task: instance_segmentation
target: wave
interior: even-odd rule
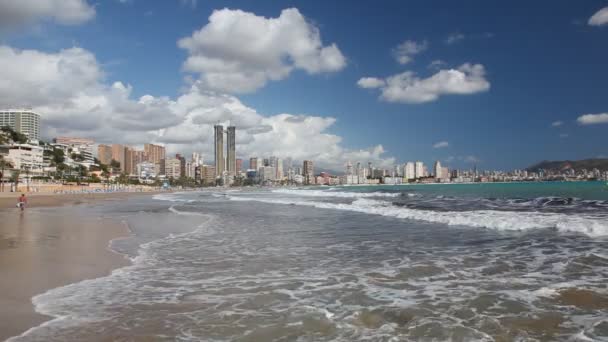
[[[562,232],[573,232],[585,234],[592,237],[608,236],[608,222],[605,217],[570,215],[555,213],[527,212],[520,212],[489,210],[463,211],[437,211],[413,209],[395,206],[389,202],[363,198],[357,199],[351,204],[318,202],[310,201],[291,201],[283,199],[274,199],[247,197],[230,197],[231,200],[240,201],[256,201],[277,204],[298,205],[329,209],[344,210],[384,216],[423,221],[451,225],[517,231],[532,229],[552,228]]]
[[[335,191],[331,189],[333,191],[317,190],[286,189],[277,189],[272,191],[273,193],[277,193],[310,197],[326,197],[349,198],[362,198],[385,197],[398,197],[403,194],[399,192],[345,192]]]

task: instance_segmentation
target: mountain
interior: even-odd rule
[[[540,169],[554,171],[561,171],[569,169],[581,170],[582,169],[592,170],[592,169],[596,168],[602,171],[608,171],[608,159],[593,158],[595,159],[587,159],[575,161],[566,160],[564,161],[543,161],[527,168],[528,171],[534,172],[538,172]]]

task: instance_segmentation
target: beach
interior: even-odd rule
[[[137,193],[118,192],[95,194],[32,194],[28,196],[28,207],[22,214],[15,206],[17,193],[0,193],[0,279],[0,341],[21,333],[51,318],[35,313],[31,298],[36,295],[56,287],[109,274],[113,269],[127,265],[128,261],[124,256],[110,250],[108,244],[110,240],[128,236],[129,232],[125,223],[118,220],[97,217],[80,214],[78,210],[70,210],[68,215],[61,207],[87,204],[92,205],[106,201],[123,200],[134,196],[151,195],[146,193]]]
[[[29,208],[22,219],[18,211],[11,209],[2,213],[11,219],[10,239],[3,225],[3,262],[0,269],[12,281],[2,284],[2,307],[12,307],[1,315],[3,336],[18,335],[9,342],[117,340],[250,341],[291,340],[337,341],[446,340],[462,341],[565,340],[605,340],[608,336],[608,294],[605,283],[608,278],[608,193],[593,184],[496,184],[452,186],[256,188],[220,188],[87,202],[74,206]]]

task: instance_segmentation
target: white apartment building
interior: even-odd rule
[[[7,109],[3,110],[0,110],[0,127],[8,126],[14,130],[27,136],[31,140],[40,141],[40,135],[41,125],[40,123],[41,119],[40,115],[31,110],[21,109]]]
[[[67,147],[67,148],[64,152],[66,156],[70,157],[69,150],[73,153],[78,154],[83,157],[85,163],[94,163],[93,148],[95,143],[94,140],[85,138],[63,137],[58,137],[54,139],[55,143],[54,145],[62,148]]]
[[[404,178],[408,180],[417,178],[416,177],[415,168],[415,164],[412,162],[407,162],[404,167]]]
[[[264,166],[259,168],[258,175],[259,178],[261,182],[268,181],[273,181],[275,180],[276,172],[275,168],[271,166]]]
[[[165,176],[168,178],[179,179],[181,176],[181,159],[177,159],[173,158],[175,159],[167,159],[165,162]]]
[[[43,159],[43,148],[37,145],[21,144],[15,144],[7,147],[7,160],[12,163],[14,169],[36,173],[42,173],[44,164]]]
[[[425,177],[425,170],[423,162],[419,161],[416,161],[415,164],[415,178],[420,178]]]

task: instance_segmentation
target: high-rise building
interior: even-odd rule
[[[373,166],[371,162],[368,162],[368,175],[371,177],[373,177]]]
[[[236,160],[236,172],[238,173],[242,171],[243,167],[243,160],[239,158],[237,159]]]
[[[216,177],[220,177],[225,169],[224,149],[223,138],[224,131],[222,125],[214,125],[214,140],[215,162],[215,167]]]
[[[313,184],[314,182],[314,165],[313,161],[308,160],[304,160],[303,165],[303,173],[304,179],[306,184]]]
[[[346,175],[348,176],[353,175],[353,166],[351,162],[349,161],[348,160],[346,167]]]
[[[112,147],[109,145],[102,144],[98,145],[98,158],[100,162],[101,163],[107,165],[111,164],[112,158]]]
[[[94,162],[93,152],[93,148],[94,142],[92,139],[83,138],[63,137],[58,137],[53,139],[55,144],[71,149],[73,153],[77,154],[81,157],[83,162],[92,163]]]
[[[136,173],[136,167],[137,163],[136,158],[136,151],[131,147],[126,146],[124,149],[124,164],[125,165],[121,164],[122,171],[130,175]]]
[[[172,159],[167,159],[165,162],[165,174],[167,178],[170,178],[177,179],[181,177],[182,163],[183,162],[179,159],[176,158]]]
[[[425,172],[424,170],[425,168],[423,162],[419,161],[416,161],[415,164],[415,178],[421,178],[425,176]]]
[[[180,161],[180,177],[186,177],[186,158],[181,155],[180,153],[176,154],[175,159],[181,160]]]
[[[113,144],[112,147],[112,159],[120,163],[120,169],[121,171],[125,171],[125,146],[120,144]]]
[[[216,180],[216,171],[214,166],[204,165],[202,166],[201,177],[202,183],[205,185],[214,185]]]
[[[258,176],[262,182],[267,181],[274,181],[276,178],[276,170],[274,167],[270,166],[262,166],[264,167],[260,167],[258,172]]]
[[[255,170],[257,171],[261,165],[260,166],[259,158],[255,157],[251,157],[249,161],[249,169]]]
[[[27,136],[31,140],[40,140],[41,120],[40,115],[30,110],[20,109],[8,109],[4,110],[0,110],[0,127],[8,126],[14,130]]]
[[[160,163],[161,160],[166,158],[166,150],[164,146],[157,145],[153,144],[144,144],[144,152],[148,161],[152,163]]]
[[[228,173],[232,176],[236,175],[236,169],[237,171],[236,164],[236,126],[229,126],[227,129],[227,154],[226,165]]]
[[[405,164],[404,171],[404,178],[408,180],[415,179],[416,177],[415,168],[415,164],[412,162],[408,162]]]
[[[434,174],[435,178],[443,178],[441,177],[442,173],[442,168],[441,164],[439,160],[436,160],[434,164]]]
[[[201,154],[197,153],[198,152],[193,152],[191,161],[195,166],[199,166],[203,165],[203,162]]]
[[[275,170],[276,168],[276,174],[275,179],[280,181],[281,180],[283,179],[283,160],[279,158],[277,158],[276,161],[276,165]]]

